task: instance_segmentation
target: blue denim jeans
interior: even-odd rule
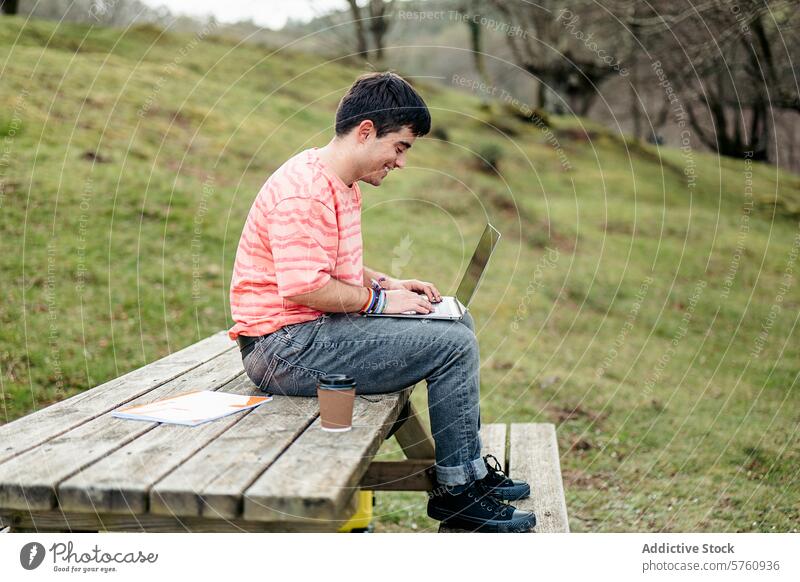
[[[253,351],[244,358],[244,368],[250,379],[265,392],[281,395],[315,397],[317,380],[322,376],[331,373],[347,374],[355,379],[357,396],[397,392],[425,379],[427,384],[429,413],[436,454],[436,475],[440,485],[457,486],[485,477],[487,470],[481,456],[479,392],[479,350],[472,317],[468,312],[458,321],[364,316],[352,313],[328,313],[313,321],[289,325],[259,339]]]

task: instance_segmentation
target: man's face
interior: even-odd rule
[[[375,186],[379,186],[391,170],[404,167],[406,163],[406,152],[417,138],[407,126],[398,131],[388,133],[377,139],[374,127],[370,136],[364,143],[365,156],[361,180]]]

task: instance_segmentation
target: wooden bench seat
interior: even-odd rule
[[[510,432],[505,424],[489,424],[481,427],[481,434],[483,445],[482,455],[491,454],[497,458],[507,475],[516,479],[522,479],[531,485],[531,496],[527,499],[511,502],[517,508],[534,512],[537,519],[537,525],[533,531],[539,533],[554,533],[569,532],[569,528],[555,429],[553,424],[511,423]],[[441,525],[439,529],[439,533],[461,533],[466,531]]]

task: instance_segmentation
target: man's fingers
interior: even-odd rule
[[[435,287],[431,284],[427,282],[420,282],[423,291],[427,297],[429,301],[437,301],[441,298],[438,296],[438,292]]]

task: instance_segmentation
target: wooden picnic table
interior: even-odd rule
[[[0,530],[8,526],[13,531],[205,531],[210,532],[337,531],[355,512],[358,489],[427,491],[433,488],[434,442],[410,402],[411,387],[395,394],[356,396],[352,430],[341,434],[321,431],[317,398],[277,396],[259,407],[194,427],[113,418],[110,414],[118,408],[150,402],[192,390],[216,390],[245,395],[264,395],[245,375],[237,345],[221,332],[155,362],[0,427]],[[567,531],[554,431],[544,458],[522,452],[529,449],[519,446],[517,475],[546,467],[533,488],[543,479],[554,494],[530,502],[531,507],[543,504],[555,517],[544,531]],[[505,424],[482,427],[485,443],[502,460],[505,455]],[[383,441],[393,433],[408,458],[404,461],[382,461],[374,459]],[[511,441],[525,439],[532,427],[552,425],[512,425]]]

